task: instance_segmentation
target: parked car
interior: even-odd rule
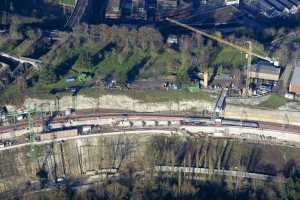
[[[76,79],[76,77],[67,77],[65,82],[67,83],[74,82]]]

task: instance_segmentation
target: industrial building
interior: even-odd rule
[[[295,63],[295,67],[292,77],[289,88],[289,92],[292,93],[294,93],[296,95],[300,95],[300,59],[297,59]]]
[[[250,75],[251,79],[265,80],[274,81],[279,81],[280,73],[281,69],[270,64],[264,63],[259,63],[251,65],[250,71]]]
[[[176,9],[177,7],[177,0],[157,0],[157,7],[160,11],[169,10]]]
[[[121,16],[121,0],[109,0],[108,3],[108,5],[106,9],[105,16],[106,19],[119,19]]]
[[[248,0],[244,1],[244,4],[253,10],[258,12],[268,17],[277,17],[283,14],[293,14],[297,13],[298,8],[300,4],[300,1],[298,0],[259,0],[253,1]]]
[[[131,16],[137,19],[146,19],[146,14],[147,16],[146,9],[146,3],[145,1],[147,0],[132,0],[131,3],[132,3],[131,12],[132,13]]]

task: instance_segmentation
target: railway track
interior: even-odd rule
[[[95,120],[101,118],[121,118],[131,120],[173,120],[182,121],[191,118],[199,118],[208,120],[211,118],[205,117],[195,116],[191,116],[179,114],[168,114],[146,113],[127,113],[123,112],[119,113],[113,112],[105,113],[101,113],[85,114],[79,114],[70,116],[56,117],[51,120],[51,123],[55,124],[56,123],[65,123],[71,121],[84,121]],[[259,121],[258,124],[259,128],[272,130],[292,132],[295,133],[300,134],[300,126],[282,124],[269,122],[265,122]],[[23,130],[28,127],[26,119],[11,125],[5,126],[0,126],[0,134],[11,132],[18,130]],[[35,127],[40,127],[44,124],[42,118],[35,117],[33,123]]]
[[[76,115],[61,117],[55,117],[52,121],[51,119],[51,123],[65,123],[69,121],[82,121],[95,120],[99,118],[119,117],[120,118],[135,120],[140,119],[145,119],[143,120],[150,119],[163,119],[180,120],[184,118],[183,116],[175,115],[161,115],[163,114],[158,115],[153,113],[131,113],[127,114],[123,113],[93,113],[95,114],[80,115]],[[15,124],[7,126],[1,126],[0,129],[0,134],[6,133],[11,131],[18,130],[26,129],[27,127],[27,120],[22,120],[24,121],[20,121]],[[34,118],[33,124],[37,127],[38,126],[42,126],[43,120],[40,118]]]
[[[263,121],[259,122],[260,126],[260,128],[265,129],[277,130],[291,132],[299,133],[300,135],[300,126],[292,125],[283,124],[268,122],[261,122]]]

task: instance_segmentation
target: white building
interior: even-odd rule
[[[238,0],[225,0],[225,5],[239,5],[240,1]]]

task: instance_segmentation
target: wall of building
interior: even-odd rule
[[[300,95],[300,85],[293,84],[293,86],[291,83],[289,91],[292,93],[295,93],[296,95]]]
[[[264,73],[251,72],[251,78],[255,78],[259,79],[270,80],[278,81],[279,79],[279,75],[270,74]]]

